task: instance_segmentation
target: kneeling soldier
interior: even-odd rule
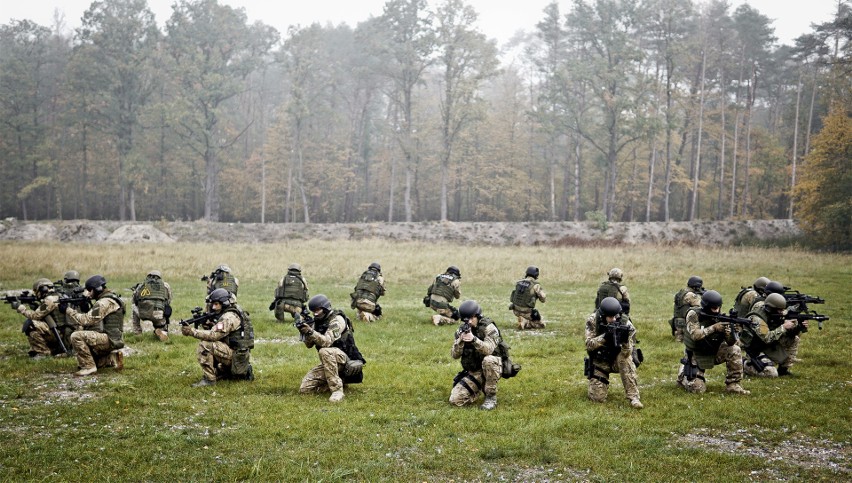
[[[585,344],[588,355],[585,366],[585,374],[589,381],[588,392],[589,399],[596,402],[604,402],[608,396],[609,374],[616,371],[620,374],[626,396],[633,408],[642,409],[643,405],[640,400],[636,374],[636,366],[633,359],[633,350],[636,330],[627,316],[622,314],[622,305],[615,297],[604,297],[596,311],[587,317],[585,332]]]
[[[222,287],[212,291],[208,297],[208,303],[210,307],[210,329],[200,330],[187,324],[181,327],[182,335],[191,336],[200,340],[197,350],[198,361],[203,371],[203,378],[192,386],[196,387],[214,385],[218,379],[237,379],[254,380],[253,371],[250,361],[250,350],[253,346],[254,337],[253,330],[248,314],[232,301],[231,293]]]
[[[123,353],[119,350],[124,347],[123,336],[123,323],[125,311],[125,305],[121,298],[106,287],[107,280],[102,275],[94,275],[85,282],[84,296],[93,300],[91,311],[82,313],[60,301],[59,310],[65,312],[66,317],[81,327],[69,337],[77,358],[79,369],[75,376],[86,376],[96,373],[99,368],[112,366],[119,370],[123,369]]]
[[[459,307],[459,315],[463,323],[455,334],[455,338],[451,351],[451,358],[461,359],[462,370],[455,378],[449,401],[452,405],[463,406],[475,402],[480,392],[484,392],[485,398],[479,409],[491,410],[496,407],[497,385],[502,373],[502,362],[498,349],[501,338],[499,331],[491,319],[482,316],[479,304],[473,300],[466,300]]]

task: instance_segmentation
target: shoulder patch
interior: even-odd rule
[[[220,322],[217,323],[214,329],[214,330],[219,331],[223,331],[225,330],[224,323],[220,321]]]

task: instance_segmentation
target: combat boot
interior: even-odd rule
[[[645,407],[644,406],[639,399],[640,398],[632,398],[630,401],[631,408],[632,407],[636,409],[642,409]]]
[[[192,387],[202,387],[215,385],[216,381],[213,381],[206,378],[202,378],[202,379],[192,385]]]
[[[436,326],[440,326],[441,324],[442,316],[438,314],[434,314],[433,316],[432,314],[432,323]]]
[[[339,390],[334,391],[329,398],[329,401],[334,403],[342,401],[344,398],[344,393],[342,389],[337,389]]]
[[[489,397],[487,394],[483,403],[478,409],[485,410],[492,410],[496,408],[497,404],[496,395],[490,395]]]
[[[118,350],[111,353],[111,366],[114,367],[116,371],[121,371],[124,367],[124,362],[123,360],[124,356],[122,351]]]
[[[154,335],[162,342],[166,342],[169,338],[168,334],[165,329],[160,328],[156,328],[154,331]]]
[[[777,371],[779,376],[793,376],[793,372],[790,372],[789,367],[785,366],[780,366]]]
[[[97,373],[97,367],[92,367],[88,368],[84,368],[74,373],[75,376],[80,377],[86,376]]]
[[[738,383],[731,383],[726,385],[726,392],[736,394],[740,394],[747,395],[751,392],[745,389]]]

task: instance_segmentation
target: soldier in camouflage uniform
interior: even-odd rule
[[[279,282],[274,294],[274,299],[268,309],[274,311],[275,318],[280,322],[284,322],[287,314],[289,314],[295,319],[298,314],[305,309],[305,304],[309,297],[309,291],[308,284],[302,274],[301,264],[294,263],[288,266],[288,271]]]
[[[208,295],[218,288],[223,288],[233,295],[232,300],[237,296],[239,282],[228,265],[221,264],[215,269],[209,277],[204,277],[201,279],[207,281],[207,291]]]
[[[451,351],[451,358],[461,359],[462,370],[455,378],[449,401],[454,406],[464,406],[475,402],[480,392],[484,392],[485,398],[479,409],[492,411],[496,406],[497,385],[502,373],[502,361],[498,347],[502,339],[498,329],[491,319],[482,316],[480,305],[473,300],[466,300],[459,307],[459,315],[463,323],[455,334],[455,338]],[[469,326],[469,330],[465,330],[465,321]]]
[[[672,334],[678,342],[683,342],[683,333],[686,322],[686,315],[689,309],[700,306],[701,296],[704,292],[702,277],[692,276],[687,280],[687,287],[680,290],[674,297],[674,306],[673,317],[670,321]]]
[[[765,277],[759,277],[754,282],[752,286],[742,288],[736,297],[732,308],[738,317],[744,317],[750,312],[753,305],[758,302],[764,300],[765,296],[765,289],[770,280]]]
[[[596,311],[588,316],[585,326],[585,345],[588,355],[586,362],[585,374],[589,381],[588,390],[588,398],[595,402],[604,402],[608,396],[609,375],[614,372],[619,372],[627,399],[633,408],[640,409],[644,407],[640,400],[633,351],[636,330],[629,318],[622,314],[622,305],[615,297],[604,297]],[[605,325],[624,325],[627,330],[621,329],[621,338],[616,345],[615,336]]]
[[[768,370],[758,371],[750,361],[746,366],[747,373],[751,375],[769,377],[792,375],[790,369],[795,361],[793,357],[797,353],[799,340],[798,334],[802,328],[807,329],[809,325],[807,320],[800,322],[794,319],[784,319],[787,313],[786,300],[780,293],[770,293],[765,300],[754,305],[747,317],[752,320],[753,326],[745,329],[741,335],[739,343],[749,356],[759,358],[765,357],[772,361],[777,367],[776,371]]]
[[[75,270],[69,270],[63,275],[63,279],[54,283],[54,287],[60,298],[79,298],[83,296],[84,287],[80,286],[80,274]],[[56,319],[57,328],[67,349],[71,350],[70,336],[78,327],[63,313],[56,311],[54,315]],[[92,306],[87,302],[71,304],[78,312],[88,312]]]
[[[598,309],[602,300],[607,297],[612,297],[619,301],[622,307],[622,312],[629,315],[630,309],[630,297],[626,286],[621,283],[624,275],[620,268],[613,268],[608,273],[608,279],[602,282],[598,289],[595,304],[595,309]]]
[[[53,283],[45,278],[40,278],[33,285],[33,293],[39,304],[31,309],[16,300],[11,302],[11,308],[27,318],[22,328],[22,332],[27,336],[30,346],[28,354],[31,358],[36,359],[48,357],[54,354],[64,354],[52,328],[57,326],[56,318],[61,315],[58,310],[59,306],[59,297],[55,292]]]
[[[724,361],[728,372],[725,380],[727,393],[750,394],[740,385],[743,375],[742,352],[736,341],[731,324],[717,321],[710,316],[721,313],[722,297],[718,292],[711,290],[703,294],[700,308],[691,308],[687,314],[684,334],[685,356],[681,361],[677,377],[678,384],[691,393],[704,393],[706,389],[705,371]]]
[[[164,342],[168,340],[168,325],[171,314],[171,308],[172,292],[169,284],[163,280],[161,272],[157,270],[152,270],[147,275],[145,280],[136,286],[133,295],[133,302],[131,320],[133,333],[140,336],[143,331],[141,323],[142,320],[150,321],[154,329],[154,334],[159,340]]]
[[[73,333],[70,338],[80,368],[74,375],[85,376],[96,373],[99,367],[115,367],[117,371],[123,369],[123,354],[120,349],[124,348],[123,335],[123,323],[125,312],[125,305],[121,298],[106,287],[107,280],[102,275],[95,275],[86,280],[84,295],[93,300],[91,311],[84,313],[79,312],[73,307],[60,303],[60,311],[65,311],[65,316],[82,328]]]
[[[318,393],[332,391],[328,401],[336,403],[344,399],[344,384],[360,383],[363,379],[363,367],[365,360],[356,346],[351,323],[340,310],[333,310],[330,300],[322,293],[311,298],[308,302],[308,309],[314,314],[313,326],[307,323],[296,324],[307,348],[316,347],[321,364],[312,368],[303,378],[299,390],[301,394]]]
[[[537,301],[546,302],[546,294],[538,282],[540,271],[538,267],[530,266],[526,270],[524,279],[518,281],[510,297],[510,307],[517,319],[518,330],[544,328],[546,324],[543,320],[539,312],[535,307]]]
[[[203,374],[202,379],[195,383],[193,387],[213,386],[220,378],[254,380],[253,371],[250,361],[250,350],[253,346],[254,337],[253,330],[247,313],[234,303],[232,295],[224,287],[212,291],[207,301],[216,317],[210,320],[204,329],[195,328],[189,324],[181,326],[181,333],[186,336],[190,336],[200,340],[196,352]]]
[[[437,313],[432,316],[432,323],[437,326],[444,325],[453,324],[458,316],[454,314],[454,308],[449,304],[454,300],[460,298],[460,280],[461,276],[460,271],[457,266],[449,266],[445,273],[438,275],[435,280],[428,288],[426,296],[423,303]]]
[[[384,279],[381,272],[381,267],[379,263],[374,262],[369,265],[367,270],[361,275],[352,293],[350,294],[351,302],[351,308],[356,309],[358,319],[367,322],[372,322],[378,319],[382,315],[381,307],[378,303],[378,299],[385,294]]]

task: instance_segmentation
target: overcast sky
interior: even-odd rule
[[[315,22],[337,24],[345,22],[354,28],[359,22],[381,14],[385,0],[219,0],[219,3],[244,8],[250,21],[260,20],[278,29],[284,36],[288,26],[297,24],[305,26]],[[748,3],[774,21],[775,33],[781,43],[788,43],[801,34],[810,32],[810,23],[820,23],[830,20],[836,10],[837,0],[734,0],[729,0],[732,6],[731,11],[742,3]],[[542,16],[543,9],[552,0],[466,0],[479,14],[479,28],[488,37],[495,38],[502,44],[510,38],[519,30],[531,31]],[[0,23],[5,24],[12,19],[29,19],[45,26],[52,26],[55,10],[64,15],[67,27],[72,28],[79,26],[79,19],[92,2],[88,0],[0,0]],[[148,4],[161,26],[170,15],[174,0],[148,0]],[[572,0],[559,0],[560,10],[564,13],[569,10]],[[429,0],[431,5],[437,5],[439,0]]]

